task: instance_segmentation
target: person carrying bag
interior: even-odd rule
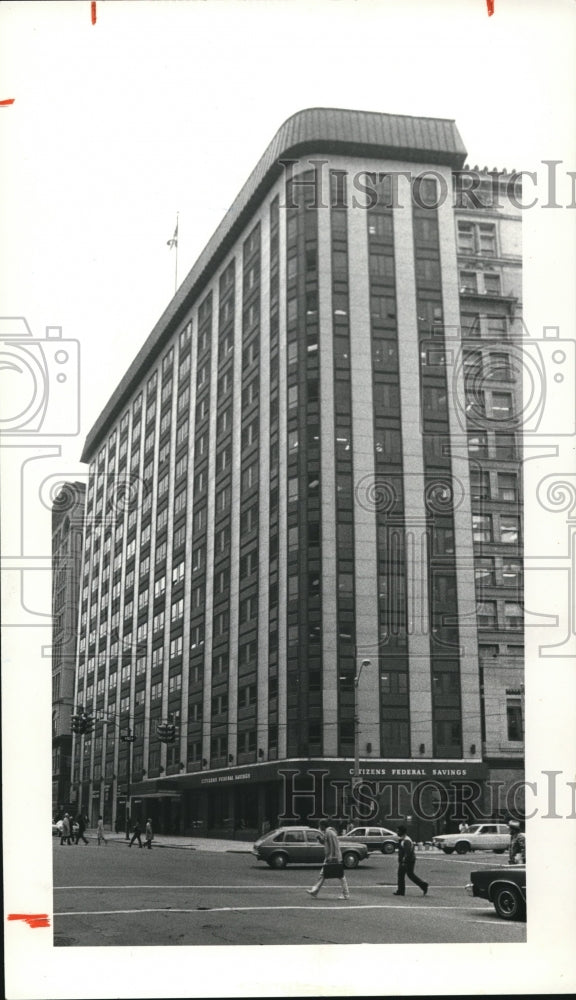
[[[344,871],[341,849],[337,834],[333,827],[329,826],[325,819],[319,822],[319,829],[324,835],[325,860],[321,871],[320,878],[316,885],[311,889],[305,890],[313,897],[317,896],[325,880],[335,878],[340,880],[342,891],[341,899],[349,899],[350,895]]]

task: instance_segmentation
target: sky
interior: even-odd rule
[[[314,3],[237,0],[124,2],[98,0],[94,26],[89,2],[3,3],[2,94],[15,104],[0,109],[4,198],[0,235],[4,250],[0,280],[2,316],[26,316],[34,337],[42,339],[46,325],[62,326],[62,337],[79,341],[81,424],[77,438],[62,442],[63,456],[73,464],[78,461],[85,435],[174,292],[174,252],[167,247],[179,211],[179,277],[182,281],[281,123],[301,108],[331,106],[455,119],[473,164],[532,170],[542,159],[567,159],[566,107],[546,99],[546,91],[572,93],[573,41],[566,29],[566,3],[547,3],[545,19],[536,0],[498,0],[494,16],[488,18],[485,0],[461,0],[393,3],[388,0],[336,0]]]
[[[97,0],[94,24],[90,2],[5,2],[0,5],[0,103],[0,138],[0,337],[14,317],[25,317],[36,341],[44,341],[46,326],[60,326],[71,358],[79,357],[78,373],[60,397],[56,381],[51,381],[46,436],[26,440],[27,451],[3,447],[4,556],[35,558],[35,571],[4,582],[4,598],[29,610],[32,629],[25,614],[8,619],[13,641],[4,657],[9,669],[27,662],[29,672],[11,670],[3,685],[10,705],[21,705],[31,685],[40,695],[28,705],[32,730],[49,743],[49,671],[40,649],[49,641],[50,579],[42,561],[50,553],[50,500],[57,482],[85,472],[79,461],[86,434],[174,293],[174,251],[167,247],[179,212],[179,277],[182,281],[282,122],[303,107],[325,106],[455,119],[473,165],[534,171],[538,205],[524,213],[525,307],[535,336],[545,323],[574,334],[574,213],[565,207],[546,211],[547,183],[543,161],[558,160],[558,202],[572,200],[566,171],[576,169],[574,0],[495,0],[494,16],[488,16],[486,0],[318,0],[306,3],[301,0]],[[50,781],[49,753],[35,762],[33,791],[47,816]],[[6,772],[5,790],[22,814],[31,814],[17,770]],[[36,871],[16,870],[33,906],[38,906]],[[12,399],[19,394],[18,376],[0,368],[0,383]],[[572,468],[574,442],[559,442],[559,470]],[[553,682],[574,690],[560,663]],[[46,846],[36,856],[49,866]],[[77,400],[81,412],[78,427],[73,418]],[[551,746],[562,730],[550,732]]]

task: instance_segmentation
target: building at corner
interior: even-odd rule
[[[71,767],[72,744],[71,723],[74,701],[76,654],[78,635],[79,607],[85,503],[85,484],[78,482],[64,483],[52,503],[52,607],[53,621],[52,646],[52,817],[61,816],[69,807],[72,772]]]
[[[515,346],[521,331],[520,217],[516,176],[464,169],[466,152],[453,121],[315,108],[285,121],[86,438],[83,458],[89,465],[75,702],[97,719],[93,735],[75,738],[73,794],[88,812],[122,828],[129,799],[132,814],[151,815],[160,832],[221,832],[241,827],[251,832],[284,817],[350,816],[356,737],[365,817],[385,825],[407,814],[418,838],[470,814],[470,794],[489,815],[507,815],[506,791],[523,773],[520,475],[521,381]],[[158,726],[175,723],[176,741],[162,742]],[[493,802],[489,783],[496,774],[504,783]]]

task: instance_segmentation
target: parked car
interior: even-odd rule
[[[471,825],[468,830],[452,834],[439,835],[432,838],[432,844],[447,854],[455,853],[462,854],[477,850],[491,850],[497,853],[504,853],[510,846],[510,832],[507,824],[499,823],[482,823]]]
[[[397,848],[399,838],[395,832],[386,828],[369,826],[371,827],[357,827],[346,833],[346,838],[354,840],[356,842],[365,844],[369,852],[376,851],[380,851],[385,854],[392,854]]]
[[[282,869],[288,864],[322,864],[325,858],[324,841],[323,836],[319,830],[305,826],[291,826],[276,829],[257,840],[252,849],[258,860],[264,860],[271,868]],[[368,851],[365,845],[345,837],[338,837],[341,848],[344,867],[348,869],[356,868],[360,861],[368,857]]]
[[[494,869],[473,871],[470,877],[472,881],[465,886],[468,894],[474,897],[488,900],[493,903],[495,910],[499,917],[506,920],[526,920],[526,873],[525,866],[511,866]]]

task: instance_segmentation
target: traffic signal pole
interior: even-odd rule
[[[120,738],[123,742],[127,744],[127,781],[126,804],[125,812],[126,826],[125,840],[130,839],[130,805],[131,783],[132,757],[132,747],[135,737],[129,727],[125,736],[123,733]]]
[[[360,818],[357,797],[357,788],[360,781],[359,769],[360,743],[359,708],[358,703],[358,688],[362,669],[371,667],[371,661],[367,659],[356,665],[356,670],[354,680],[354,771],[352,789],[352,805],[355,821],[358,825]]]

